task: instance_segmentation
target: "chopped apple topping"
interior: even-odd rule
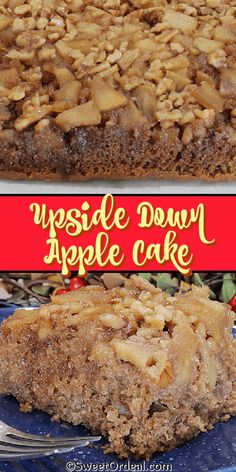
[[[114,109],[125,106],[128,101],[126,96],[117,91],[111,87],[103,80],[99,78],[94,78],[90,84],[91,94],[96,104],[98,109],[102,112],[108,111]]]
[[[219,41],[208,39],[203,37],[199,37],[194,40],[194,46],[198,48],[201,51],[205,53],[210,53],[216,50],[216,49],[220,49],[222,47],[223,43]]]
[[[13,18],[9,16],[5,15],[1,15],[0,18],[0,31],[2,31],[9,27],[11,24],[13,20]]]
[[[134,338],[129,338],[129,340],[120,341],[118,340],[112,340],[112,344],[118,357],[125,362],[129,362],[137,367],[142,368],[149,366],[154,363],[155,365],[155,355],[150,347],[148,350],[147,346],[140,343]]]
[[[221,25],[217,26],[214,30],[214,39],[218,41],[221,41],[225,43],[229,43],[235,41],[235,35],[233,27],[235,25],[232,25],[232,28],[230,24],[228,25],[223,26]]]
[[[141,369],[162,388],[172,382],[172,374],[170,362],[168,361],[166,352],[151,345],[141,341],[136,337],[130,337],[129,339],[124,341],[114,340],[111,343],[119,359],[123,361],[128,362]]]
[[[135,89],[134,88],[133,95],[136,99],[136,103],[139,109],[140,109],[144,116],[146,116],[150,122],[156,121],[155,120],[155,114],[157,110],[157,107],[155,93],[155,88],[150,85],[140,85],[140,86]]]
[[[207,298],[203,298],[199,299],[198,292],[196,288],[194,288],[193,294],[185,296],[180,299],[176,300],[175,307],[183,311],[183,313],[189,316],[193,315],[197,316],[198,320],[204,324],[206,328],[207,335],[212,336],[218,343],[222,338],[223,334],[220,329],[222,318],[220,317],[227,317],[227,312],[224,305],[222,303],[216,302],[212,305],[211,301]]]
[[[156,313],[154,314],[146,315],[145,318],[145,322],[155,328],[159,330],[162,330],[164,327],[165,323],[165,319],[163,315],[161,314]]]
[[[50,319],[43,319],[41,320],[40,321],[38,331],[38,336],[40,339],[44,339],[48,338],[53,331],[52,330],[51,323]]]
[[[199,373],[203,373],[202,380],[213,390],[216,385],[218,372],[212,354],[218,353],[225,338],[230,331],[230,327],[233,322],[230,318],[230,307],[225,304],[210,300],[207,287],[181,287],[189,289],[187,293],[178,293],[173,297],[134,274],[130,279],[126,280],[123,287],[115,287],[109,290],[99,286],[90,286],[61,295],[52,296],[52,303],[36,309],[31,313],[27,310],[21,309],[3,323],[2,332],[7,335],[13,331],[30,332],[41,342],[52,336],[57,337],[67,329],[71,334],[79,330],[82,323],[85,327],[90,326],[93,338],[91,348],[87,351],[88,361],[100,364],[118,364],[120,368],[124,362],[128,373],[130,369],[136,369],[138,374],[144,375],[146,382],[152,382],[160,389],[165,389],[174,382],[176,386],[181,385],[187,385],[190,380],[199,378]],[[196,364],[200,352],[202,363]],[[222,326],[229,328],[222,331]]]
[[[189,380],[193,374],[193,361],[198,345],[198,340],[192,329],[185,324],[182,317],[182,322],[175,327],[173,335],[173,342],[171,355],[178,358],[176,377],[178,383],[183,384],[187,384]]]
[[[107,327],[115,329],[120,329],[126,325],[125,320],[118,316],[111,313],[112,314],[108,313],[99,316],[100,321]]]
[[[57,125],[62,129],[67,132],[71,129],[78,127],[85,126],[90,126],[99,124],[101,121],[101,115],[93,100],[86,103],[73,108],[69,110],[63,112],[59,114],[55,120]]]
[[[166,23],[173,28],[177,28],[190,33],[194,31],[197,27],[197,21],[194,17],[172,10],[167,10],[164,15],[163,22]]]
[[[81,87],[81,83],[77,81],[74,80],[67,83],[54,93],[54,100],[55,98],[54,107],[54,111],[59,112],[61,112],[67,109],[71,109],[77,105],[80,97]]]
[[[183,90],[185,86],[186,86],[190,83],[190,79],[182,74],[168,70],[167,73],[167,78],[171,79],[175,84],[176,86],[177,91],[179,91]]]
[[[164,369],[160,376],[159,384],[160,388],[164,388],[168,386],[168,385],[172,383],[173,379],[173,374],[171,362],[167,361]]]
[[[124,109],[120,117],[120,121],[119,123],[121,127],[122,128],[126,129],[130,129],[130,123],[134,124],[135,128],[140,127],[147,124],[147,120],[145,117],[137,107],[131,100],[126,107]]]
[[[211,109],[218,113],[235,108],[235,53],[236,21],[232,4],[218,0],[206,0],[200,5],[190,2],[148,0],[116,1],[108,2],[80,0],[67,1],[62,5],[51,2],[45,11],[40,2],[31,1],[26,3],[20,0],[2,0],[0,20],[0,98],[16,105],[11,108],[11,119],[17,132],[34,125],[35,132],[58,125],[63,131],[82,126],[119,126],[126,130],[159,127],[165,129],[179,125],[183,144],[189,144],[201,128],[203,135],[206,130],[206,120],[200,117],[202,111]],[[229,114],[229,124],[235,129],[235,119]],[[47,97],[47,102],[35,100],[36,93],[40,97]]]
[[[222,70],[221,76],[220,89],[220,93],[224,96],[231,96],[236,97],[236,70],[232,69],[224,69],[226,70]]]
[[[202,85],[197,88],[193,90],[192,94],[196,101],[203,106],[208,109],[212,109],[218,112],[222,112],[224,107],[224,100],[221,96],[218,90],[217,90],[210,84],[206,82],[205,81]]]

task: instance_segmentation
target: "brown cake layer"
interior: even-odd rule
[[[61,419],[77,425],[82,423],[95,433],[101,433],[108,438],[109,449],[124,457],[134,455],[147,458],[157,451],[169,450],[204,431],[211,429],[216,421],[227,419],[236,412],[236,343],[231,335],[234,316],[227,305],[209,300],[206,289],[193,287],[192,291],[172,297],[134,275],[123,287],[107,290],[94,286],[64,295],[53,297],[51,304],[34,311],[19,310],[2,324],[0,331],[0,394],[12,394],[20,401],[22,410],[26,412],[36,408],[46,411],[57,420]]]
[[[111,0],[106,2],[99,0],[4,0],[0,6],[0,175],[15,178],[38,178],[52,180],[81,180],[97,178],[111,178],[158,177],[180,179],[201,178],[209,180],[235,179],[236,175],[236,35],[235,3],[228,0],[188,0],[182,3],[175,0]]]
[[[18,179],[22,178],[56,180],[83,180],[97,178],[128,178],[149,177],[182,179],[197,178],[211,180],[233,179],[236,175],[236,157],[235,146],[230,145],[227,125],[220,123],[218,127],[208,132],[207,136],[197,138],[187,145],[183,145],[179,137],[179,129],[163,130],[143,130],[135,136],[134,132],[113,128],[100,128],[92,127],[73,130],[65,135],[58,130],[45,130],[35,137],[33,130],[28,130],[16,135],[13,143],[4,143],[0,155],[0,176]]]

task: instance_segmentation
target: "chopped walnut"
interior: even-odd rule
[[[27,112],[17,119],[15,123],[15,128],[17,131],[21,131],[26,128],[31,124],[33,124],[39,121],[43,118],[49,115],[53,110],[52,106],[50,105],[41,105],[38,107],[32,108],[32,110]]]
[[[124,320],[120,317],[116,315],[111,313],[112,314],[107,313],[107,314],[100,315],[99,318],[103,325],[107,327],[115,329],[115,330],[120,329],[126,325],[125,320]]]

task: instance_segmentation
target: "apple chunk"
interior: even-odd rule
[[[67,132],[71,129],[78,127],[84,126],[88,126],[97,125],[101,122],[101,115],[94,102],[90,100],[89,102],[77,106],[69,110],[67,110],[59,114],[55,119],[56,124],[63,130]]]
[[[90,86],[91,94],[92,98],[96,104],[99,111],[103,112],[108,111],[119,108],[125,106],[128,102],[127,97],[113,88],[102,79],[96,77],[90,82]]]
[[[157,101],[154,90],[151,86],[147,85],[141,85],[134,90],[133,94],[136,99],[136,102],[139,108],[148,119],[150,121],[154,121],[155,119],[155,114],[157,110]]]
[[[172,10],[166,10],[165,15],[164,13],[163,23],[166,23],[173,28],[182,30],[188,32],[193,32],[197,27],[197,21],[194,17]]]
[[[222,112],[224,107],[224,101],[222,97],[220,95],[219,91],[215,89],[212,85],[206,82],[203,82],[201,86],[197,87],[192,93],[197,102],[207,109],[212,109],[216,111],[217,112]]]
[[[224,96],[229,96],[236,97],[236,70],[232,69],[223,69],[221,73],[220,89],[220,93]]]

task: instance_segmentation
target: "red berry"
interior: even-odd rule
[[[70,291],[70,289],[68,288],[62,287],[57,289],[56,289],[54,293],[56,295],[61,295],[66,293]]]
[[[236,313],[236,294],[235,294],[229,303],[229,304],[234,312]]]
[[[69,284],[70,290],[77,290],[87,285],[86,280],[80,277],[74,277],[70,279],[70,283]]]

